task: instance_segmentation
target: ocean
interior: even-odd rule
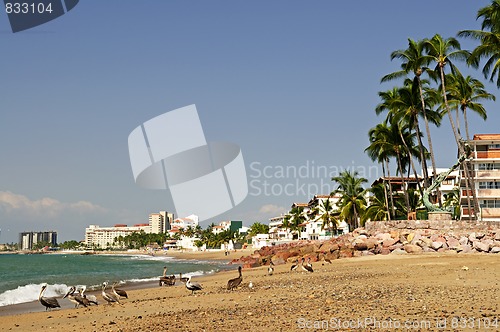
[[[102,282],[107,281],[111,284],[116,281],[122,284],[156,281],[163,273],[163,267],[168,266],[167,275],[181,273],[187,276],[193,276],[216,272],[227,267],[223,262],[174,259],[166,256],[130,255],[107,255],[53,254],[36,254],[32,255],[10,254],[1,254],[0,259],[0,306],[29,302],[37,300],[42,284],[49,284],[44,295],[48,297],[65,295],[70,286],[79,286],[86,285],[88,291],[102,288]]]

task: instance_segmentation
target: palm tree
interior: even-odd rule
[[[382,123],[373,128],[370,129],[368,133],[370,144],[364,151],[367,153],[372,161],[376,161],[381,164],[384,194],[385,202],[386,206],[389,207],[389,198],[391,205],[391,210],[387,207],[388,212],[387,218],[390,222],[392,213],[394,213],[394,205],[392,187],[390,178],[389,157],[392,156],[392,148],[387,138],[388,129],[386,124]],[[386,183],[386,168],[387,170],[387,176],[390,195],[388,195]]]
[[[299,225],[307,221],[307,218],[303,207],[301,206],[294,206],[284,218],[283,225],[283,227],[291,229],[289,230],[294,234],[294,238],[300,228],[301,228]]]
[[[376,221],[388,220],[389,216],[390,215],[386,205],[384,203],[385,197],[384,193],[386,188],[384,183],[380,183],[371,187],[369,190],[372,194],[369,198],[369,205],[366,210],[363,216],[363,222],[369,219]]]
[[[449,119],[460,155],[465,154],[465,149],[452,117],[447,97],[445,76],[444,67],[448,64],[452,73],[455,75],[459,72],[452,61],[456,59],[461,60],[466,60],[470,57],[470,52],[460,49],[460,43],[454,38],[443,39],[438,33],[431,39],[425,41],[425,45],[428,55],[432,57],[432,61],[436,63],[435,72],[439,74],[441,82],[442,96],[443,96],[445,111],[448,115]],[[479,210],[479,206],[475,191],[475,186],[473,177],[471,175],[468,164],[464,163],[463,165],[466,181],[472,193],[474,204],[474,210],[476,217]]]
[[[337,230],[338,224],[339,222],[338,217],[339,213],[336,211],[335,207],[331,202],[329,198],[325,199],[320,199],[318,205],[313,209],[313,213],[316,217],[314,221],[322,220],[322,224],[321,228],[324,230],[327,230],[331,232]]]
[[[487,60],[482,71],[485,77],[490,79],[492,83],[496,77],[497,87],[500,87],[500,0],[493,0],[490,5],[480,9],[477,14],[477,19],[484,18],[480,30],[464,30],[459,32],[457,36],[470,38],[481,41],[481,44],[472,51],[471,55],[467,61],[467,63],[477,68],[482,58],[487,58]]]
[[[359,220],[363,221],[363,216],[367,203],[365,197],[366,191],[363,187],[362,184],[367,182],[367,179],[357,176],[359,175],[357,171],[352,172],[346,171],[342,171],[339,176],[332,178],[338,185],[336,190],[331,193],[331,195],[339,194],[342,196],[337,204],[340,213],[339,218],[346,221],[348,223],[351,230],[359,227]]]
[[[448,96],[451,107],[462,111],[464,119],[466,135],[467,140],[470,141],[470,138],[467,115],[467,108],[473,111],[477,114],[484,120],[488,117],[484,106],[478,101],[485,100],[496,100],[495,96],[486,91],[482,82],[469,76],[464,78],[461,74],[457,74],[448,76],[447,77],[448,84],[447,89],[449,92]]]
[[[419,114],[423,115],[426,131],[427,138],[433,170],[433,178],[437,177],[435,159],[427,114],[421,75],[428,70],[427,66],[430,62],[431,58],[424,53],[424,41],[415,41],[409,38],[408,41],[408,48],[405,50],[398,50],[391,53],[391,60],[397,59],[402,60],[401,66],[401,70],[384,76],[381,81],[384,82],[398,78],[405,77],[411,72],[414,76],[412,85],[418,87],[421,106]],[[424,178],[427,186],[428,176],[426,160],[422,155]],[[418,127],[418,115],[416,119]],[[421,142],[418,143],[422,146]]]

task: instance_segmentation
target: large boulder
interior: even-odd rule
[[[489,249],[489,244],[482,242],[477,240],[473,242],[473,248],[479,251],[484,252],[488,252],[490,248]]]
[[[411,244],[408,244],[404,246],[404,250],[408,253],[420,253],[424,250],[420,246]]]
[[[491,247],[490,253],[496,254],[494,253],[500,253],[500,247],[493,247],[492,249]]]

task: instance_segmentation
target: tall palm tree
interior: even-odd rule
[[[466,135],[467,140],[470,141],[467,113],[467,109],[470,109],[480,116],[483,120],[487,120],[487,115],[486,110],[480,101],[485,100],[494,100],[496,99],[494,95],[486,91],[482,82],[469,76],[464,77],[460,74],[451,75],[447,78],[448,82],[447,90],[449,91],[448,97],[450,101],[451,107],[462,111],[464,119]]]
[[[421,105],[420,114],[423,116],[425,125],[427,140],[429,148],[433,171],[433,178],[437,177],[436,170],[436,165],[431,136],[428,118],[427,119],[426,105],[421,77],[423,73],[427,72],[431,58],[424,53],[424,40],[416,41],[409,38],[408,41],[408,48],[404,50],[398,50],[391,53],[391,60],[398,59],[402,61],[401,66],[401,70],[384,76],[381,81],[383,82],[403,77],[407,77],[408,73],[413,73],[413,85],[418,87]],[[424,179],[427,187],[428,176],[426,159],[422,155]],[[416,117],[416,121],[418,122],[418,117]]]
[[[445,111],[448,115],[449,119],[457,145],[459,151],[461,155],[465,153],[465,149],[461,138],[457,130],[454,122],[451,113],[447,97],[445,75],[444,69],[446,65],[449,65],[451,72],[455,75],[459,72],[452,61],[453,60],[462,60],[466,61],[470,56],[470,52],[463,50],[461,50],[460,43],[454,38],[443,39],[438,33],[430,39],[425,41],[425,46],[428,55],[432,57],[432,61],[436,63],[435,72],[439,74],[441,82],[442,96],[443,96]],[[479,206],[475,191],[475,185],[474,180],[467,163],[463,163],[466,181],[471,190],[473,196],[475,217],[477,218],[477,214],[479,210]]]
[[[486,58],[487,60],[482,71],[485,77],[490,79],[492,83],[496,77],[497,87],[500,87],[500,0],[493,0],[490,5],[480,9],[477,14],[477,19],[483,18],[481,30],[464,30],[459,32],[457,36],[470,38],[481,41],[481,44],[472,51],[471,55],[467,61],[469,64],[477,68],[479,65],[481,59]]]
[[[359,221],[363,222],[363,214],[366,208],[367,203],[365,198],[366,190],[362,185],[367,182],[367,179],[357,176],[360,174],[356,171],[352,172],[347,171],[343,171],[337,177],[333,177],[332,180],[338,184],[337,189],[331,193],[331,195],[340,194],[341,198],[337,204],[340,212],[339,217],[347,222],[351,230],[359,227]]]

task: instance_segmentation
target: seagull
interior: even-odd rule
[[[194,282],[191,282],[191,276],[189,276],[187,281],[186,282],[186,287],[187,289],[192,291],[192,294],[194,294],[194,291],[198,290],[202,290],[202,286],[198,283]]]
[[[108,304],[110,304],[114,302],[116,302],[120,304],[119,300],[114,294],[106,293],[105,290],[108,284],[109,283],[105,282],[103,284],[102,292],[101,294],[104,300],[108,302]]]
[[[268,275],[272,276],[271,275],[273,274],[274,270],[274,264],[271,259],[270,264],[268,268]]]
[[[56,298],[54,297],[44,297],[43,295],[47,287],[47,284],[43,284],[39,295],[38,299],[41,304],[46,307],[46,312],[49,308],[51,309],[56,308],[60,308],[60,306]]]
[[[65,298],[67,297],[71,302],[75,304],[75,308],[77,308],[81,305],[85,306],[86,308],[88,304],[88,300],[87,300],[82,296],[79,293],[75,294],[76,288],[75,286],[72,286],[64,296],[63,298]]]
[[[228,290],[232,290],[240,285],[242,281],[242,268],[240,265],[238,268],[239,276],[236,278],[230,279],[227,284],[227,288]]]
[[[112,290],[115,296],[119,299],[122,297],[127,298],[128,300],[128,296],[125,290],[115,288],[116,282],[112,284]]]

